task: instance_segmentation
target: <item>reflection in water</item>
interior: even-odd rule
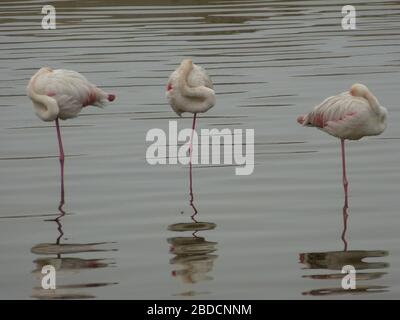
[[[388,288],[385,286],[369,285],[357,285],[356,289],[346,290],[342,288],[325,288],[313,290],[308,291],[303,293],[304,295],[317,296],[330,295],[351,294],[357,294],[378,293],[387,292],[386,288]],[[342,276],[343,278],[343,273]]]
[[[174,256],[170,261],[171,264],[181,266],[182,268],[172,271],[172,275],[175,277],[180,277],[184,283],[195,283],[206,280],[212,280],[212,277],[207,275],[212,269],[214,262],[218,255],[211,254],[217,250],[216,245],[218,243],[208,241],[203,237],[194,236],[192,237],[176,237],[168,238],[167,241],[171,246],[170,251]]]
[[[76,154],[66,156],[66,215],[60,219],[65,233],[60,244],[116,241],[115,234],[128,247],[140,247],[140,256],[132,257],[129,252],[104,252],[62,253],[62,257],[97,258],[122,256],[126,267],[79,270],[86,282],[120,281],[110,273],[122,276],[135,269],[135,277],[124,277],[124,286],[113,286],[81,290],[110,298],[146,295],[149,299],[169,296],[171,292],[212,291],[212,298],[220,298],[233,287],[229,297],[254,299],[283,297],[296,298],[299,292],[316,288],[341,286],[339,281],[302,279],[300,275],[297,281],[276,281],[286,277],[291,267],[286,258],[293,253],[293,228],[313,225],[317,230],[324,227],[324,219],[313,221],[320,208],[332,207],[332,197],[323,197],[313,202],[308,196],[320,188],[333,191],[337,186],[326,183],[337,178],[335,170],[326,170],[323,176],[314,174],[321,162],[334,168],[341,163],[331,158],[340,147],[305,132],[299,137],[299,128],[291,122],[300,109],[309,109],[309,102],[356,81],[366,81],[386,98],[383,102],[389,106],[397,102],[396,78],[400,75],[399,1],[357,1],[357,10],[362,13],[362,26],[350,32],[340,30],[340,1],[200,0],[128,0],[54,1],[58,10],[56,30],[40,30],[41,1],[12,0],[0,2],[1,29],[0,124],[2,135],[0,143],[0,212],[10,218],[0,220],[0,232],[2,236],[1,297],[7,297],[8,291],[21,299],[31,295],[31,286],[14,266],[25,258],[25,251],[40,242],[54,243],[59,233],[35,239],[40,231],[57,232],[55,222],[40,223],[40,215],[47,213],[46,202],[55,205],[51,190],[53,171],[46,170],[48,162],[58,165],[54,124],[40,123],[23,105],[27,105],[25,88],[30,75],[43,65],[79,69],[110,90],[117,90],[121,97],[117,107],[82,113],[77,121],[62,126]],[[163,88],[167,77],[180,60],[189,57],[206,67],[218,90],[218,107],[202,118],[204,128],[255,128],[257,172],[243,180],[233,177],[229,168],[210,169],[208,165],[194,165],[193,172],[197,220],[217,222],[218,229],[197,233],[206,240],[219,242],[213,253],[219,255],[210,274],[216,279],[189,285],[169,275],[158,284],[154,275],[183,267],[170,264],[168,237],[190,236],[190,232],[164,231],[164,264],[159,262],[152,249],[157,237],[152,231],[176,222],[190,222],[188,199],[184,198],[185,214],[164,222],[160,213],[174,206],[173,198],[188,197],[186,167],[184,182],[172,166],[150,166],[145,160],[144,134],[152,127],[167,130],[168,120],[178,120],[166,106]],[[371,187],[359,184],[364,198],[365,218],[357,221],[358,228],[369,228],[372,222],[388,228],[374,231],[380,241],[369,246],[360,238],[359,246],[350,238],[355,217],[349,217],[348,249],[388,249],[393,260],[400,260],[398,250],[394,250],[400,224],[396,214],[400,201],[395,192],[400,176],[396,160],[400,157],[400,126],[392,125],[381,143],[373,144],[374,152],[367,152],[372,145],[359,143],[352,154],[357,165],[353,183],[369,170],[371,163],[381,164],[374,174],[379,176]],[[296,253],[343,250],[340,225],[331,240],[316,232]],[[210,216],[205,204],[231,227],[223,235],[224,242],[234,244],[240,267],[230,268],[234,257],[222,253],[220,236],[221,224]],[[71,176],[81,217],[69,216],[72,206],[68,167],[75,172]],[[69,226],[79,218],[88,223],[85,237],[78,236],[83,229]],[[400,268],[363,271],[388,271],[391,281],[400,281]],[[341,271],[296,269],[301,274],[337,273]],[[81,282],[70,272],[62,282],[68,284]],[[301,207],[297,215],[290,214],[309,198],[309,208]],[[32,256],[27,266],[34,270],[33,259],[52,256]],[[397,297],[400,291],[394,288],[386,297]],[[364,281],[382,285],[388,275],[379,280]],[[392,108],[394,120],[400,116],[398,108]],[[274,265],[274,272],[265,272],[268,265]],[[219,277],[218,270],[224,270],[224,282]],[[319,157],[309,156],[315,151],[318,145]],[[382,212],[377,216],[374,211],[379,204]],[[239,227],[247,208],[244,227]],[[339,205],[334,213],[342,219]],[[349,214],[355,212],[350,199]],[[383,257],[368,260],[391,261]],[[207,203],[200,201],[203,190]],[[133,225],[132,206],[136,215]],[[261,212],[269,212],[269,220]],[[29,230],[21,240],[23,230]],[[75,234],[76,238],[64,239]]]
[[[192,222],[172,224],[168,226],[168,230],[178,232],[183,232],[187,231],[192,232],[192,236],[182,237],[173,237],[166,239],[170,246],[170,254],[176,255],[170,260],[170,264],[180,266],[180,268],[172,271],[171,274],[175,277],[181,278],[183,282],[193,284],[202,281],[214,279],[207,274],[213,269],[214,262],[218,255],[213,254],[217,249],[217,242],[208,241],[203,237],[198,236],[197,233],[201,231],[211,230],[216,227],[216,223],[206,222],[200,222],[195,218],[198,212],[194,202],[192,166],[191,161],[189,161],[189,204],[193,210],[191,217]],[[176,295],[183,296],[190,296],[202,294],[206,294],[209,292],[198,292],[191,290]]]
[[[348,204],[347,206],[348,201],[347,198],[347,194],[345,197],[345,203],[343,209],[343,228],[341,236],[344,246],[344,251],[347,251],[348,247],[348,243],[346,239],[347,225],[348,218],[348,214],[347,209],[348,211]]]
[[[58,233],[55,243],[40,243],[35,245],[31,248],[31,252],[37,255],[46,256],[38,258],[33,261],[36,267],[32,272],[35,274],[38,283],[41,284],[42,278],[41,269],[46,265],[52,265],[56,271],[56,289],[52,290],[43,289],[41,286],[34,287],[32,297],[39,299],[74,299],[95,298],[94,295],[83,292],[77,289],[99,287],[117,284],[114,282],[101,282],[89,283],[67,284],[59,284],[59,279],[69,272],[78,272],[85,269],[94,269],[110,267],[115,265],[114,258],[95,258],[65,257],[62,255],[71,254],[78,254],[92,252],[100,252],[117,251],[117,249],[98,246],[103,245],[111,244],[114,242],[84,243],[62,244],[61,240],[64,234],[61,219],[66,213],[63,207],[65,203],[64,194],[64,181],[63,176],[64,170],[64,162],[60,161],[61,169],[61,189],[60,201],[58,209],[60,213],[54,220],[46,220],[56,222]],[[55,255],[52,257],[47,257],[50,255]]]
[[[340,287],[323,288],[311,290],[301,293],[305,295],[319,296],[326,295],[353,294],[360,294],[386,292],[387,286],[371,285],[360,285],[358,281],[378,279],[387,273],[385,272],[359,272],[360,270],[373,269],[382,269],[386,268],[390,265],[385,262],[367,262],[363,260],[367,258],[388,256],[388,251],[378,250],[348,250],[348,242],[346,238],[348,214],[347,212],[348,206],[347,194],[345,194],[345,201],[343,209],[343,228],[341,238],[344,244],[343,251],[314,252],[304,253],[300,253],[299,258],[299,262],[305,265],[305,269],[315,269],[342,270],[343,266],[350,265],[356,269],[356,289],[351,289],[347,290]],[[325,274],[303,275],[304,278],[323,280],[334,280],[340,284],[345,274],[341,273],[334,273],[332,274]]]

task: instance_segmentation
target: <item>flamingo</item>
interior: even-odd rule
[[[54,69],[47,67],[42,67],[32,77],[29,82],[27,88],[27,95],[32,100],[35,112],[38,117],[44,121],[55,121],[56,128],[59,147],[59,159],[61,166],[61,187],[63,196],[63,184],[64,153],[59,123],[59,119],[65,120],[76,117],[84,107],[91,105],[101,107],[108,101],[110,102],[115,99],[115,94],[108,94],[88,81],[84,76],[75,71],[60,69]],[[62,203],[65,202],[62,195]]]
[[[204,113],[214,106],[216,102],[215,93],[211,79],[203,68],[193,63],[192,59],[184,59],[176,70],[169,77],[166,89],[166,96],[173,110],[181,117],[181,114],[185,112],[193,113],[192,132],[189,147],[190,189],[190,204],[194,211],[192,218],[198,213],[193,203],[194,198],[192,184],[192,152],[193,148],[192,144],[195,127],[197,113]]]
[[[173,110],[181,117],[181,114],[185,112],[193,113],[192,134],[195,128],[196,117],[197,113],[204,113],[214,106],[216,101],[215,94],[212,81],[203,68],[193,63],[191,59],[184,59],[176,70],[169,77],[166,89],[166,96]],[[192,147],[190,143],[190,154]]]
[[[323,102],[318,105],[309,113],[298,117],[297,122],[304,126],[316,127],[321,130],[335,137],[340,138],[341,142],[342,168],[342,177],[345,196],[345,207],[348,208],[348,182],[346,174],[345,149],[345,140],[358,140],[365,136],[373,136],[381,134],[387,128],[387,109],[381,105],[377,99],[365,85],[356,83],[352,85],[350,91],[326,98]]]

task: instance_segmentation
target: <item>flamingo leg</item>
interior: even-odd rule
[[[345,203],[344,205],[347,209],[348,207],[348,182],[346,174],[346,170],[345,151],[345,141],[342,137],[341,142],[341,149],[342,161],[342,165],[343,179],[342,177],[343,183],[345,199]]]
[[[193,202],[194,202],[193,187],[192,168],[192,161],[193,141],[193,136],[195,129],[196,117],[197,113],[194,113],[192,126],[192,130],[189,148],[189,185],[190,201],[190,205],[193,209],[193,214],[191,217],[193,221],[197,222],[195,218],[194,218],[197,214],[198,212]]]
[[[189,149],[189,155],[190,157],[189,162],[190,164],[192,163],[192,159],[193,143],[193,135],[195,130],[196,118],[197,114],[195,112],[193,116],[192,129],[190,142]]]
[[[191,217],[191,218],[194,222],[198,222],[197,221],[194,217],[196,216],[198,212],[194,204],[193,184],[192,171],[192,164],[190,161],[189,166],[189,184],[190,202],[190,206],[191,206],[193,210],[193,214]]]
[[[62,209],[63,204],[64,206],[64,153],[61,135],[58,117],[55,121],[56,125],[57,136],[58,140],[59,148],[59,157],[61,173],[61,198],[59,208],[60,211],[63,212]]]

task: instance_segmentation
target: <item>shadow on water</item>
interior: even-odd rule
[[[31,252],[41,257],[34,260],[35,268],[32,272],[40,285],[33,288],[33,292],[31,297],[38,299],[78,299],[95,298],[94,294],[86,293],[83,289],[102,287],[117,284],[116,282],[97,282],[85,283],[59,284],[59,279],[65,279],[68,272],[77,273],[86,270],[111,267],[115,265],[114,258],[86,258],[66,256],[65,255],[99,252],[108,252],[117,251],[117,249],[104,247],[104,246],[113,244],[116,242],[80,243],[60,243],[64,235],[62,220],[67,214],[63,207],[65,203],[64,190],[64,162],[59,165],[61,169],[60,180],[60,200],[58,208],[59,214],[55,219],[47,220],[56,224],[58,235],[54,243],[40,243],[35,245],[31,248]],[[41,286],[43,277],[42,268],[47,265],[52,265],[56,271],[56,289],[45,289]]]
[[[348,240],[346,239],[348,216],[348,200],[346,194],[343,210],[343,228],[341,234],[341,239],[344,246],[343,251],[311,252],[299,254],[299,262],[306,267],[303,269],[314,270],[342,270],[344,266],[350,265],[356,269],[356,289],[344,289],[342,286],[338,287],[328,287],[302,292],[302,295],[319,296],[351,294],[353,295],[360,294],[377,293],[388,292],[388,286],[368,284],[359,284],[360,281],[379,279],[388,272],[359,272],[360,270],[381,269],[385,269],[389,267],[389,263],[383,262],[368,262],[363,259],[370,258],[383,257],[388,255],[388,251],[382,250],[348,250]],[[326,274],[319,274],[303,275],[303,278],[307,278],[317,280],[334,280],[341,285],[343,277],[348,273],[330,273]]]
[[[208,241],[205,237],[198,236],[198,232],[216,229],[216,224],[211,222],[201,222],[196,219],[199,212],[194,203],[192,164],[190,160],[189,165],[189,204],[192,209],[193,213],[190,217],[191,222],[185,222],[168,225],[168,230],[176,232],[192,232],[191,236],[171,237],[166,240],[170,245],[170,253],[175,256],[170,260],[170,264],[177,267],[171,273],[173,277],[179,277],[185,283],[190,284],[194,284],[201,281],[214,280],[209,274],[212,270],[215,261],[218,255],[213,254],[217,249],[217,242]],[[210,292],[199,292],[192,289],[175,295],[177,296],[192,296],[202,294],[207,294]]]

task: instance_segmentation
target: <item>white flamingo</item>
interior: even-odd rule
[[[203,68],[193,63],[191,59],[184,59],[179,66],[170,76],[168,80],[166,96],[173,110],[180,116],[185,112],[189,112],[194,114],[199,113],[203,113],[207,111],[215,105],[215,93],[213,89],[212,81]]]
[[[216,100],[211,79],[203,68],[193,63],[191,59],[184,59],[176,70],[169,77],[166,90],[166,96],[173,110],[180,116],[185,112],[189,112],[194,114],[193,119],[192,130],[195,130],[196,113],[203,113],[207,111],[215,105]]]
[[[193,202],[194,201],[192,175],[192,148],[193,134],[195,127],[197,113],[204,113],[214,106],[216,102],[215,93],[211,79],[203,68],[193,63],[191,59],[184,59],[176,70],[169,77],[166,89],[166,96],[173,110],[180,116],[182,113],[187,112],[193,113],[192,132],[189,147],[189,182],[190,204],[194,211],[192,216],[192,220],[197,213],[197,210]]]
[[[32,101],[34,106],[34,110],[37,116],[44,121],[55,121],[59,148],[59,159],[61,164],[62,182],[63,187],[63,174],[64,154],[58,118],[63,120],[76,117],[81,112],[82,108],[91,105],[101,107],[107,102],[115,100],[115,95],[107,93],[93,85],[83,76],[79,73],[71,70],[58,69],[54,70],[48,67],[43,67],[33,75],[28,84],[27,89],[27,94]]]
[[[347,206],[348,191],[347,193],[348,183],[346,175],[345,152],[345,139],[354,140],[358,140],[365,136],[372,136],[381,134],[386,129],[387,123],[387,109],[381,106],[377,99],[365,85],[361,84],[353,84],[349,92],[345,92],[338,95],[329,97],[320,104],[314,107],[313,111],[305,115],[297,117],[297,121],[304,126],[310,126],[315,127],[331,135],[341,139],[342,166],[343,170],[343,182],[345,194],[345,206]]]

